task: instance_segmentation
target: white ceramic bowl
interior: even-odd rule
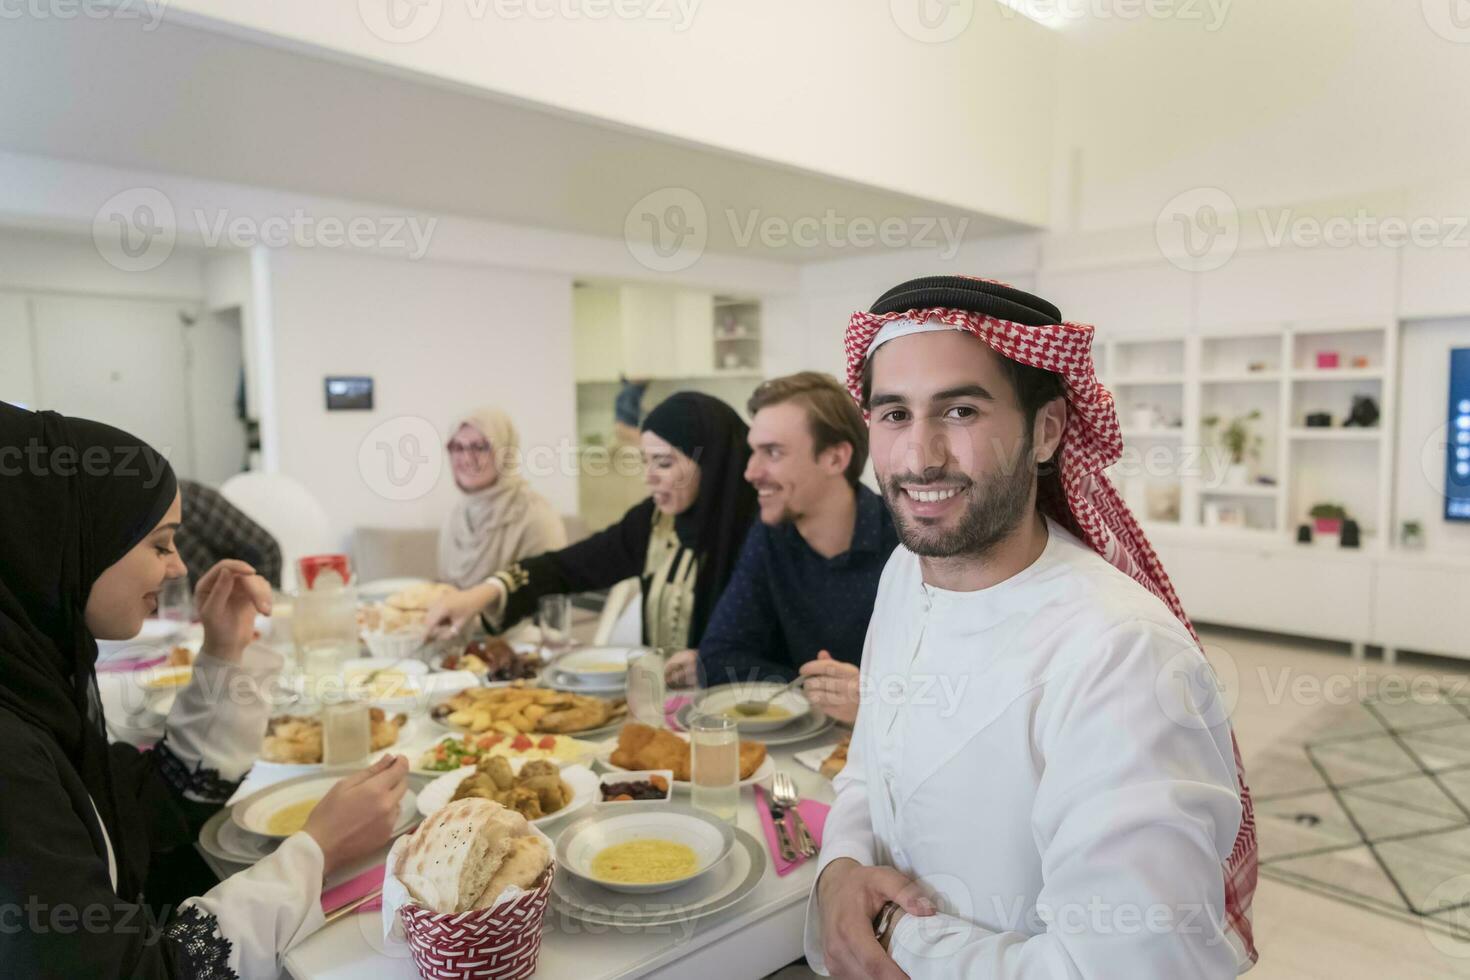
[[[631,894],[649,894],[668,890],[693,881],[713,868],[726,858],[734,844],[734,835],[730,825],[692,807],[668,804],[660,807],[631,809],[599,808],[563,829],[557,840],[557,863],[569,872],[608,889]],[[591,872],[593,861],[604,848],[639,839],[660,839],[689,846],[694,852],[698,861],[692,873],[673,880],[644,884],[615,883],[601,879]]]
[[[781,684],[765,682],[752,682],[726,685],[710,689],[695,700],[691,714],[728,714],[736,720],[741,733],[757,733],[773,731],[804,717],[811,712],[811,704],[801,692],[793,690],[780,694],[771,704],[788,712],[786,717],[771,719],[742,716],[734,713],[735,705],[743,700],[765,700],[781,688]]]
[[[380,659],[390,662],[411,656],[423,646],[428,636],[427,627],[415,626],[389,632],[363,630],[361,635],[374,659]]]
[[[628,658],[639,648],[610,646],[580,648],[557,658],[551,665],[554,670],[580,684],[600,688],[616,687],[625,684]]]
[[[599,787],[596,805],[600,807],[653,806],[667,803],[671,800],[674,786],[672,769],[635,771],[621,770],[602,773],[599,779]],[[602,796],[603,787],[621,783],[648,781],[654,776],[659,776],[665,781],[667,788],[661,798],[648,800],[605,800]]]

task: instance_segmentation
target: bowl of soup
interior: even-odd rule
[[[722,685],[708,689],[696,699],[693,709],[694,713],[726,716],[737,721],[742,735],[774,731],[810,714],[811,704],[799,690],[792,690],[776,695],[783,685],[764,681]],[[765,701],[772,698],[761,713],[750,715],[740,712],[737,706],[741,701]]]
[[[613,891],[636,894],[654,893],[669,890],[693,881],[725,860],[734,844],[734,832],[728,824],[693,807],[669,804],[628,810],[610,808],[585,816],[566,827],[557,838],[557,864],[571,873]]]

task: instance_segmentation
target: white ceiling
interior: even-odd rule
[[[752,239],[743,247],[725,211],[732,208],[742,223],[753,217],[822,218],[830,209],[843,219],[944,219],[970,239],[1020,230],[1010,222],[542,110],[170,23],[145,31],[137,21],[9,19],[0,33],[0,148],[52,157],[366,201],[425,212],[453,214],[618,238],[633,203],[662,187],[685,187],[699,195],[709,213],[709,250],[796,262],[853,255],[858,249],[847,245],[807,247]]]

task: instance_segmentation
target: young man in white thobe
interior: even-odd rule
[[[897,286],[847,327],[848,385],[870,416],[872,460],[902,540],[883,573],[862,659],[865,697],[825,832],[818,878],[808,910],[806,951],[813,968],[841,977],[1073,977],[1177,980],[1234,976],[1255,962],[1248,911],[1256,877],[1254,825],[1231,729],[1197,639],[1156,557],[1103,472],[1122,451],[1111,395],[1097,383],[1090,360],[1092,327],[1068,323],[1045,301],[1001,284],[965,277],[931,277]]]

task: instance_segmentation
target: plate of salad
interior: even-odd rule
[[[485,758],[502,756],[510,760],[550,760],[563,768],[588,762],[596,754],[598,745],[564,735],[552,735],[484,733],[446,736],[422,753],[412,766],[415,772],[437,774],[475,765]]]

